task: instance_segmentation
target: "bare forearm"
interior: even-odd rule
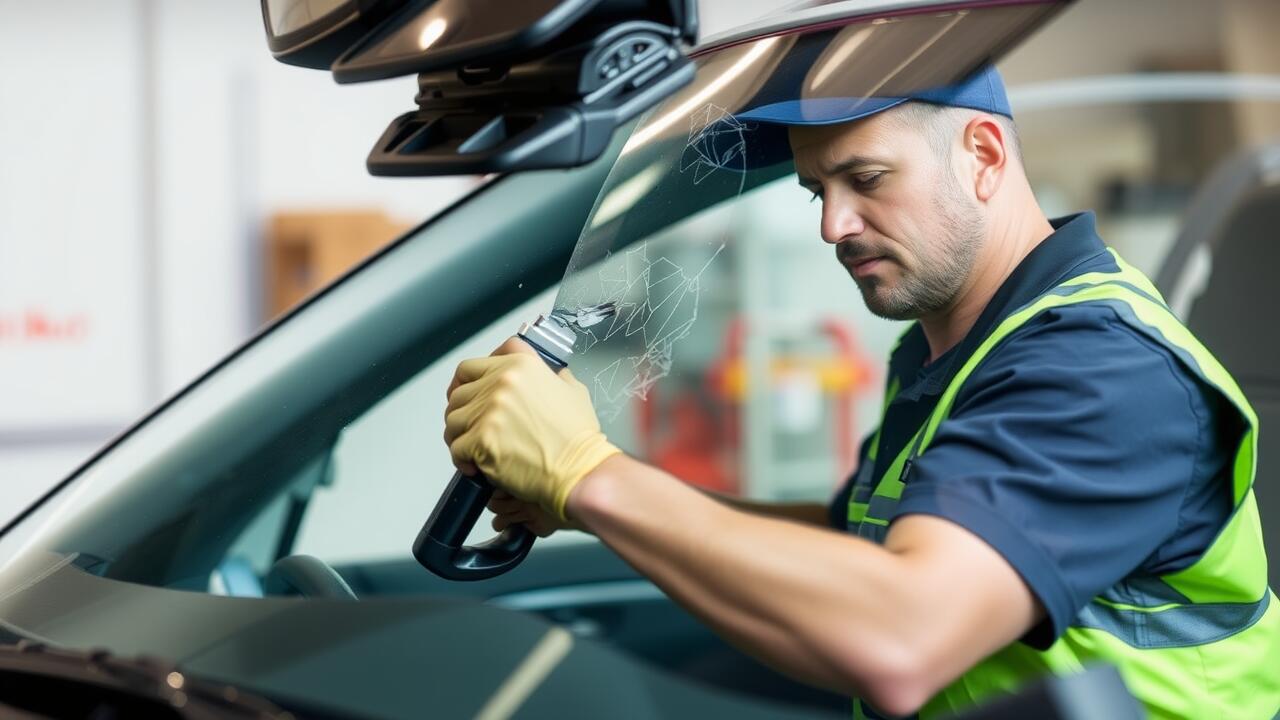
[[[791,520],[815,526],[828,527],[829,516],[826,506],[816,503],[779,503],[758,501],[707,491],[709,496],[731,507],[742,511],[779,519]]]
[[[912,640],[901,634],[900,614],[911,606],[899,597],[903,574],[900,560],[885,550],[857,538],[781,520],[735,511],[661,472],[622,455],[605,462],[570,498],[571,514],[663,590],[733,642],[784,671],[812,683],[843,692],[866,693],[869,683],[881,688],[893,680],[871,676],[887,667],[883,657]]]

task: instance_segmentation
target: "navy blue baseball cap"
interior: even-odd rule
[[[863,119],[910,101],[919,101],[945,106],[967,108],[1012,118],[1012,113],[1002,79],[994,66],[985,65],[956,83],[890,96],[854,97],[821,97],[790,99],[764,103],[733,114],[734,119],[748,130],[752,147],[749,154],[749,167],[764,167],[790,158],[791,152],[787,134],[787,127],[839,124]]]

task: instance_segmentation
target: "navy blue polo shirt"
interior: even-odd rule
[[[1080,304],[1045,310],[1022,326],[988,355],[959,392],[951,413],[914,466],[899,503],[897,517],[918,513],[946,518],[982,538],[1012,565],[1046,609],[1047,619],[1022,639],[1033,648],[1047,649],[1091,599],[1129,576],[1165,574],[1187,567],[1202,555],[1233,510],[1228,479],[1239,422],[1221,395],[1194,376],[1168,351],[1131,328],[1109,306]],[[918,323],[909,330],[890,362],[890,376],[898,378],[902,389],[885,411],[874,477],[878,479],[927,418],[965,360],[999,322],[1071,276],[1118,269],[1097,233],[1092,212],[1052,221],[1055,231],[1023,260],[997,292],[965,339],[930,364],[928,345]],[[829,508],[832,526],[845,528],[850,481]],[[863,442],[861,460],[865,463],[869,440]]]

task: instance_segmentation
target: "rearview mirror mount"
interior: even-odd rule
[[[482,173],[578,166],[592,161],[605,150],[615,129],[693,80],[694,66],[678,49],[672,29],[655,23],[634,21],[614,26],[595,37],[540,58],[510,66],[469,66],[419,75],[418,109],[395,118],[368,156],[368,169],[373,175],[388,176]]]
[[[695,71],[682,49],[697,40],[696,0],[445,0],[261,0],[270,48],[281,62],[330,69],[339,83],[361,82],[417,73],[416,109],[393,120],[368,156],[368,171],[378,176],[418,176],[490,173],[577,166],[591,162],[603,152],[617,128],[691,81]]]

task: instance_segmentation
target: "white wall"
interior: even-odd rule
[[[24,505],[103,437],[139,412],[146,394],[148,328],[144,320],[145,271],[143,175],[138,159],[145,141],[139,130],[143,113],[139,72],[140,27],[135,7],[124,3],[0,1],[0,519]],[[68,22],[68,9],[74,9],[77,22]]]

